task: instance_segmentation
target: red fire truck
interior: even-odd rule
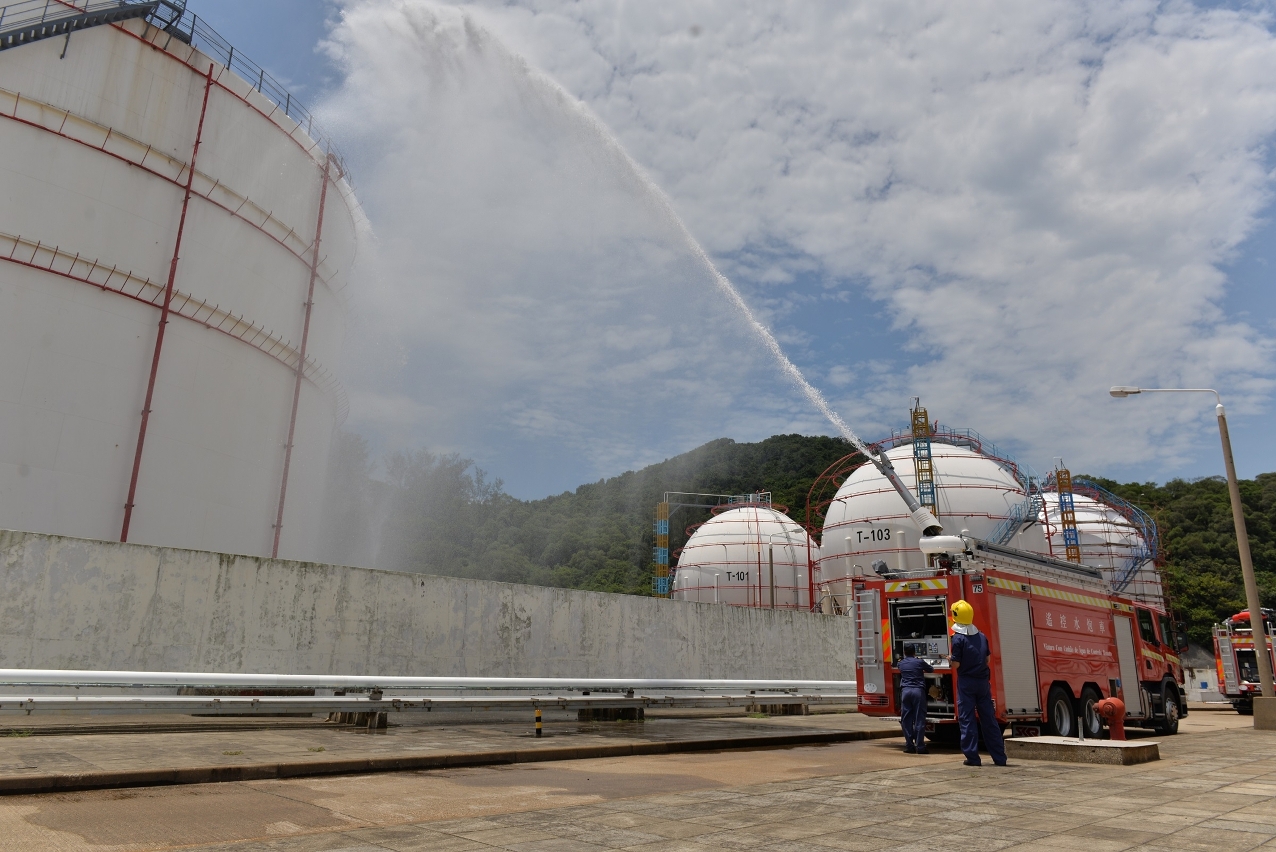
[[[1254,641],[1248,611],[1243,611],[1213,627],[1214,645],[1218,682],[1221,691],[1241,715],[1253,714],[1253,696],[1261,694]],[[1276,655],[1273,651],[1272,635],[1276,628],[1276,612],[1264,607],[1263,613],[1268,641],[1268,654],[1276,671]]]
[[[859,711],[872,716],[900,715],[898,663],[908,645],[936,668],[928,678],[927,731],[934,740],[957,740],[954,672],[948,662],[951,604],[963,598],[974,607],[976,627],[989,639],[992,690],[999,719],[1017,735],[1076,735],[1080,722],[1087,737],[1100,737],[1103,727],[1094,705],[1104,697],[1119,696],[1127,707],[1126,726],[1149,727],[1173,735],[1187,711],[1183,672],[1177,652],[1183,643],[1163,608],[1115,595],[1097,569],[964,536],[944,536],[950,552],[931,555],[932,569],[894,573],[883,562],[875,565],[876,574],[853,580]]]

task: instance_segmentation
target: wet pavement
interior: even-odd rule
[[[718,852],[722,850],[925,850],[931,852],[994,850],[1220,850],[1276,849],[1276,733],[1252,731],[1249,720],[1227,713],[1200,713],[1186,719],[1179,737],[1160,737],[1162,761],[1129,767],[1024,762],[1006,769],[964,767],[956,751],[937,751],[929,757],[903,755],[898,740],[875,740],[814,747],[582,760],[497,767],[8,797],[0,798],[0,849],[113,850],[277,850],[283,852],[510,849],[519,852],[593,852],[610,848],[659,852]],[[830,720],[809,718],[731,721],[737,725],[810,726]]]

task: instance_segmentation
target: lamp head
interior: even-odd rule
[[[1123,386],[1115,386],[1110,389],[1110,395],[1115,398],[1121,398],[1140,393],[1141,389],[1137,387]]]

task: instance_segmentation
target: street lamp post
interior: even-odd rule
[[[1110,389],[1110,396],[1121,398],[1136,394],[1155,392],[1190,393],[1214,393],[1217,402],[1216,411],[1225,464],[1231,505],[1253,639],[1262,695],[1268,698],[1275,696],[1270,656],[1267,652],[1267,641],[1265,624],[1252,561],[1224,407],[1217,391],[1210,389],[1176,389],[1117,386]]]

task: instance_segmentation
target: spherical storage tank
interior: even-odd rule
[[[819,551],[802,527],[769,505],[755,504],[725,509],[694,530],[679,555],[670,597],[677,600],[770,608],[772,604],[772,581],[774,577],[774,608],[809,610],[811,581],[807,559],[818,560]]]
[[[330,373],[345,331],[341,290],[353,261],[358,208],[339,162],[286,92],[201,25],[184,30],[164,30],[140,17],[0,50],[0,432],[0,527],[246,554],[311,558],[317,534],[327,454],[334,425],[345,412],[344,394]]]
[[[892,571],[922,570],[926,560],[918,548],[919,531],[911,520],[905,504],[880,471],[866,463],[847,476],[827,510],[821,544],[821,576],[826,584],[855,575],[872,574],[872,563],[883,560]],[[976,538],[988,539],[1026,500],[1026,490],[1013,463],[971,447],[933,439],[931,449],[939,519],[946,533],[959,534],[963,529]],[[886,451],[904,485],[917,494],[916,472],[912,445],[906,443]],[[1008,544],[1023,549],[1044,553],[1045,542],[1039,526],[1034,523]]]
[[[1163,604],[1164,594],[1151,546],[1140,529],[1113,506],[1086,494],[1074,493],[1073,502],[1082,564],[1098,568],[1115,589],[1142,600]],[[1037,519],[1044,529],[1049,553],[1057,558],[1065,558],[1066,548],[1057,492],[1048,491],[1043,494],[1043,508]]]

